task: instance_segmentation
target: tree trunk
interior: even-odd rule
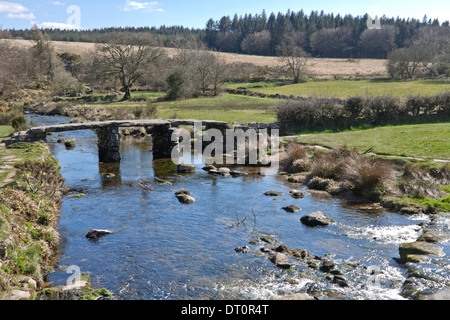
[[[126,86],[122,89],[124,90],[125,94],[122,100],[129,100],[131,97],[131,92],[130,87]]]

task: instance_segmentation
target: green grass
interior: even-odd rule
[[[0,141],[3,140],[7,139],[16,131],[10,126],[0,126]]]
[[[434,209],[435,211],[450,212],[450,186],[441,186],[441,189],[448,194],[446,197],[438,199],[434,199],[425,197],[419,198],[404,198],[403,200],[406,202],[412,203],[416,205],[427,207]]]
[[[377,80],[361,80],[357,81],[339,80],[334,81],[312,82],[282,86],[276,83],[271,84],[260,88],[257,84],[257,88],[250,86],[255,84],[241,83],[233,84],[234,87],[244,87],[249,84],[248,89],[268,94],[275,94],[301,96],[308,97],[312,96],[317,97],[330,97],[347,98],[352,96],[377,95],[388,95],[398,97],[405,97],[409,95],[433,95],[450,90],[450,81],[419,80],[411,81]]]
[[[233,121],[246,122],[259,122],[270,123],[276,121],[276,111],[277,100],[266,98],[251,97],[240,95],[224,94],[218,97],[209,97],[183,100],[179,101],[168,101],[158,102],[156,100],[150,104],[158,108],[158,112],[157,117],[163,119],[172,118],[191,119],[225,121],[231,124]],[[113,103],[101,104],[97,103],[92,105],[101,105],[107,108],[140,107],[145,107],[148,103],[135,101],[118,101]],[[138,97],[140,93],[134,93],[132,97]]]
[[[365,130],[349,131],[334,133],[321,133],[295,137],[295,140],[301,143],[325,146],[334,148],[344,145],[351,147],[356,147],[359,151],[364,152],[372,147],[374,153],[382,155],[390,155],[414,157],[422,158],[426,160],[435,159],[450,160],[450,122],[445,123],[425,124],[403,125],[379,127]]]

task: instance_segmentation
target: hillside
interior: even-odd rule
[[[308,63],[308,68],[311,75],[320,78],[331,78],[335,76],[355,75],[362,76],[380,77],[386,74],[386,60],[378,59],[349,59],[311,58]],[[273,67],[279,65],[280,61],[277,57],[273,57],[249,55],[229,53],[218,53],[229,63],[250,63],[259,66],[264,66]],[[75,42],[70,42],[54,41],[53,44],[58,52],[68,52],[80,54],[95,49],[95,43]],[[6,40],[15,45],[29,47],[34,45],[34,41],[28,40]],[[174,54],[175,50],[171,48],[165,48],[170,56]]]

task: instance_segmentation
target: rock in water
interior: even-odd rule
[[[325,226],[329,225],[334,222],[334,220],[326,216],[323,212],[319,211],[303,217],[300,220],[303,224],[309,227]]]
[[[301,210],[300,208],[294,205],[290,205],[292,206],[288,206],[281,208],[287,212],[291,213],[295,213]]]
[[[217,170],[217,168],[213,165],[205,165],[203,168],[204,171],[210,172],[212,170]]]
[[[180,190],[175,193],[176,198],[178,199],[180,203],[185,204],[191,204],[195,202],[196,200],[195,198],[191,196],[189,191],[185,190]]]
[[[177,167],[177,172],[180,173],[195,173],[197,172],[197,168],[195,166],[186,164],[179,164]]]
[[[266,196],[283,196],[284,194],[283,192],[275,191],[269,191],[263,194]]]
[[[400,261],[404,263],[408,261],[408,256],[415,255],[424,256],[422,255],[439,256],[443,255],[443,248],[432,243],[427,242],[423,241],[418,241],[411,243],[404,243],[399,247]]]
[[[86,235],[86,238],[94,240],[96,240],[103,236],[110,234],[112,234],[112,232],[108,230],[92,229],[93,230],[89,230]]]

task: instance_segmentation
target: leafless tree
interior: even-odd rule
[[[119,82],[125,94],[122,100],[128,100],[131,96],[131,90],[133,86],[139,79],[145,75],[155,71],[155,69],[164,52],[161,48],[153,46],[153,38],[149,35],[129,33],[120,33],[114,32],[105,36],[104,43],[98,45],[97,49],[98,59],[98,70],[104,77],[114,79]]]
[[[388,59],[387,65],[389,74],[394,78],[399,79],[411,79],[420,76],[427,67],[427,65],[431,60],[433,56],[430,48],[420,45],[414,45],[410,47],[398,49],[389,54]]]
[[[292,39],[286,39],[277,49],[279,55],[286,71],[290,73],[293,77],[293,83],[299,83],[302,78],[306,75],[307,69],[308,54],[299,46],[295,44]]]

